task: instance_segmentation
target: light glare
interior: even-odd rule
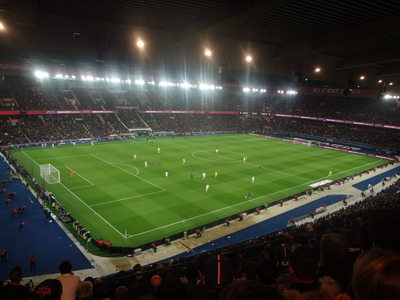
[[[144,48],[145,44],[142,40],[138,40],[136,43],[137,47],[140,48]]]
[[[39,78],[37,79],[41,79],[48,78],[49,77],[49,73],[42,71],[38,70],[34,72],[35,77]]]
[[[3,23],[1,21],[0,24],[0,29],[1,31],[5,30],[5,27]]]
[[[210,57],[212,56],[212,51],[211,50],[207,48],[206,50],[205,48],[204,54],[205,56]]]
[[[246,55],[245,60],[247,62],[252,62],[253,59],[252,56],[248,55]]]
[[[314,70],[315,73],[319,73],[321,70],[321,68],[320,67],[316,67]]]

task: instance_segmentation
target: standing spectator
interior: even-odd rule
[[[202,236],[200,228],[196,228],[195,231],[197,238],[200,238]]]
[[[230,219],[228,218],[226,218],[225,221],[226,226],[229,226],[230,224]]]
[[[20,231],[25,228],[25,222],[23,221],[22,220],[19,224],[19,231]]]
[[[153,242],[152,241],[151,246],[155,254],[157,251],[157,246],[155,242]]]
[[[78,289],[80,281],[80,277],[73,275],[72,270],[72,265],[69,261],[65,261],[60,264],[59,269],[61,274],[62,275],[56,278],[61,282],[62,286],[62,293],[61,300],[75,300],[76,298],[76,293]]]
[[[4,249],[0,249],[0,256],[1,262],[2,264],[7,263],[7,259],[6,254],[7,256],[7,251]]]
[[[280,207],[283,207],[283,200],[279,200]]]
[[[9,284],[0,288],[0,299],[5,300],[27,300],[31,298],[31,292],[28,287],[24,286],[20,284],[22,280],[22,271],[20,267],[15,267],[10,271],[9,276],[10,281]]]
[[[36,270],[36,259],[37,259],[35,255],[33,255],[29,258],[30,266],[30,270],[31,272]]]

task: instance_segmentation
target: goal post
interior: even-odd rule
[[[56,168],[50,164],[41,164],[40,167],[40,176],[49,184],[53,184],[60,183],[60,171]]]
[[[312,140],[308,140],[300,138],[293,138],[293,144],[299,144],[308,145],[306,146],[311,147],[312,145],[313,140],[312,142]]]

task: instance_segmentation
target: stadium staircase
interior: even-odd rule
[[[121,123],[123,127],[127,129],[128,132],[129,130],[129,129],[126,125],[120,118],[118,115],[119,114],[113,114],[117,120]]]

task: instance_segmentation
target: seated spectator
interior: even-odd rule
[[[258,281],[254,280],[244,280],[229,284],[221,291],[219,299],[222,300],[275,300],[281,300],[286,299],[275,289],[267,286]]]
[[[10,282],[6,285],[0,288],[0,299],[5,300],[29,300],[31,297],[31,293],[30,289],[26,286],[22,286],[21,283],[23,275],[20,267],[14,267],[9,273],[9,278]]]
[[[302,293],[307,292],[313,290],[318,290],[319,286],[317,281],[318,269],[318,263],[316,258],[311,248],[301,245],[297,245],[293,252],[290,256],[289,263],[289,270],[291,274],[292,283],[289,285],[288,289],[296,290]]]
[[[62,286],[60,281],[55,279],[47,279],[39,284],[35,289],[34,294],[34,300],[60,300],[61,298],[62,290]]]
[[[329,233],[322,235],[320,243],[320,262],[319,277],[328,276],[332,278],[338,282],[341,287],[342,291],[347,291],[351,276],[351,265],[349,262],[349,247],[347,242],[343,235],[334,233]]]
[[[91,281],[83,281],[81,282],[80,283],[77,292],[77,300],[96,300],[97,298],[93,296],[93,285]]]
[[[394,300],[400,299],[400,257],[397,253],[389,251],[385,251],[378,249],[374,249],[362,254],[357,260],[354,265],[351,285],[355,300],[373,300],[377,299]]]

